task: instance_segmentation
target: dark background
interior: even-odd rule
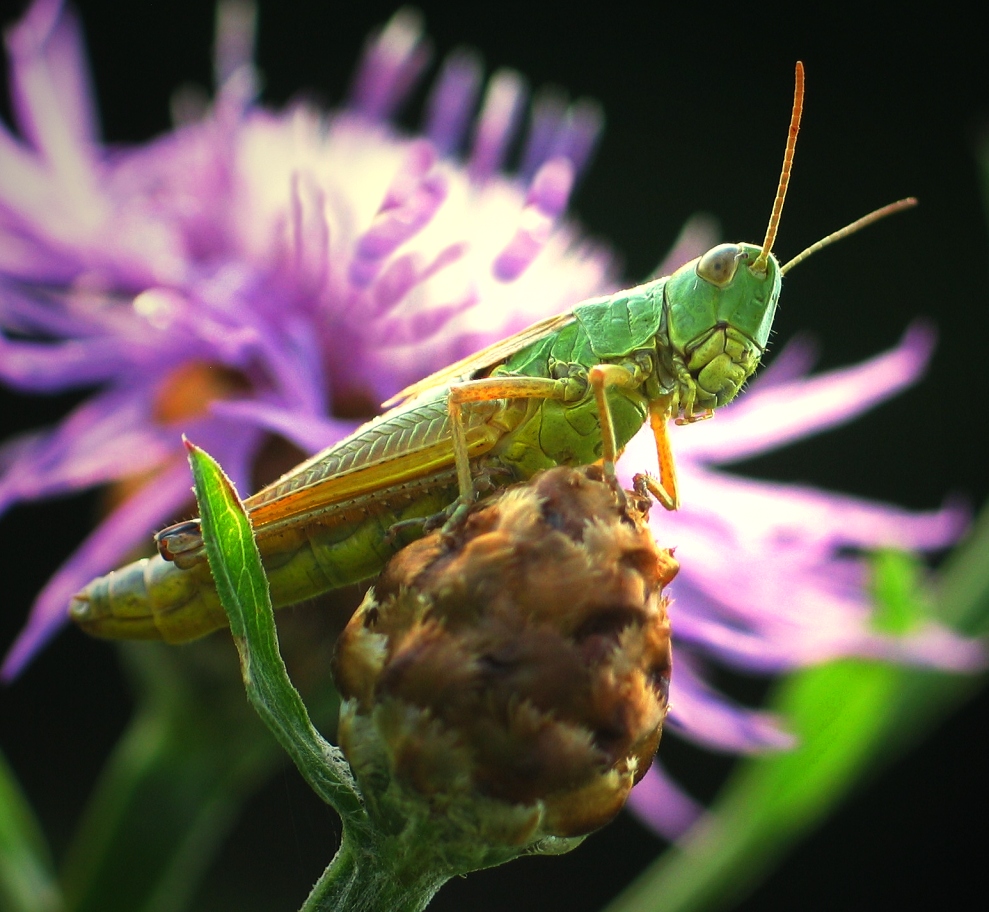
[[[740,467],[757,476],[808,482],[923,509],[955,495],[978,507],[986,500],[985,404],[989,316],[989,254],[976,150],[989,125],[989,55],[983,23],[931,11],[909,17],[905,10],[802,12],[799,18],[741,7],[591,5],[488,3],[471,6],[423,2],[427,28],[441,56],[462,42],[481,49],[490,68],[511,65],[537,85],[550,82],[601,100],[609,120],[604,141],[574,204],[577,218],[624,255],[628,280],[641,279],[654,267],[689,215],[702,210],[720,217],[726,239],[760,241],[773,199],[789,116],[794,60],[807,67],[807,106],[776,252],[785,260],[824,234],[885,202],[916,194],[921,206],[819,254],[788,277],[776,323],[777,345],[803,330],[819,339],[824,368],[855,362],[893,345],[911,319],[934,319],[941,337],[931,370],[922,384],[855,424]],[[742,907],[821,909],[872,904],[918,909],[961,887],[985,895],[986,699],[984,695],[936,731],[922,747],[858,793]],[[58,844],[126,717],[127,701],[110,648],[68,630],[12,686],[0,692],[0,743],[37,801],[62,813],[45,818]],[[142,141],[167,128],[169,93],[183,82],[209,83],[213,9],[208,0],[86,0],[78,4],[85,22],[106,137],[111,142]],[[441,891],[435,909],[597,909],[661,849],[659,842],[625,818],[562,859],[532,859],[456,882]],[[339,102],[366,33],[394,12],[391,3],[262,2],[258,53],[266,102],[279,105],[304,88],[331,105]],[[289,771],[257,797],[223,859],[246,893],[276,897],[269,909],[295,909],[332,852],[336,825]],[[84,498],[16,509],[0,520],[0,567],[7,595],[0,613],[0,644],[11,642],[37,589],[85,534],[96,502]],[[27,400],[2,393],[2,435],[54,420],[72,399]],[[25,4],[0,3],[7,23]]]

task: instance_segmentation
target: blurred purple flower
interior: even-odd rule
[[[446,59],[429,100],[424,137],[404,137],[388,121],[429,63],[418,16],[402,10],[368,44],[347,103],[329,117],[300,102],[277,114],[254,103],[253,8],[245,3],[220,4],[216,48],[217,96],[211,107],[184,96],[174,106],[186,119],[172,132],[136,149],[100,145],[78,22],[59,0],[38,0],[6,36],[17,137],[0,128],[0,380],[24,392],[47,393],[84,386],[97,389],[57,427],[11,439],[0,450],[0,513],[13,504],[137,477],[145,486],[106,518],[40,592],[27,626],[6,659],[4,675],[11,676],[66,619],[68,601],[89,579],[113,568],[189,502],[189,479],[179,435],[184,431],[217,456],[242,490],[249,490],[252,465],[266,434],[277,433],[311,454],[350,432],[375,406],[409,383],[532,321],[615,285],[611,255],[561,220],[572,185],[592,151],[602,121],[597,106],[584,100],[569,105],[557,94],[535,96],[518,175],[500,173],[507,149],[522,127],[527,91],[519,74],[500,70],[484,86],[479,60],[465,51]]]
[[[93,577],[114,567],[188,503],[189,479],[179,433],[187,433],[216,456],[244,491],[261,444],[273,433],[312,453],[353,430],[360,414],[414,380],[534,321],[617,286],[611,256],[561,220],[572,185],[592,151],[601,121],[596,106],[545,95],[534,98],[518,175],[501,173],[507,148],[520,129],[527,90],[518,74],[501,70],[483,86],[480,63],[466,51],[446,58],[430,98],[423,137],[404,137],[388,121],[428,64],[418,18],[403,10],[368,44],[348,102],[328,117],[299,102],[276,114],[254,103],[253,9],[244,3],[221,3],[216,48],[217,95],[212,105],[180,96],[175,131],[137,148],[110,148],[100,144],[78,25],[59,0],[38,0],[6,36],[17,137],[0,127],[0,380],[24,392],[46,393],[81,387],[96,390],[56,428],[22,435],[0,446],[0,512],[15,503],[138,478],[143,485],[109,515],[47,583],[3,668],[12,677],[65,620],[69,597]],[[863,562],[853,551],[889,544],[924,550],[950,544],[964,520],[952,509],[922,515],[812,490],[740,479],[713,468],[847,420],[917,379],[931,350],[930,333],[914,328],[897,349],[862,366],[807,379],[808,348],[791,344],[736,405],[721,410],[715,420],[674,431],[684,509],[656,519],[661,542],[676,545],[681,565],[672,614],[677,649],[669,728],[710,747],[738,752],[780,749],[790,742],[776,718],[729,703],[704,682],[706,660],[766,674],[851,654],[963,668],[982,661],[976,648],[937,628],[894,639],[871,631]],[[697,815],[697,806],[655,767],[633,793],[633,805],[661,832],[675,837]],[[687,227],[662,272],[700,254],[714,239],[699,220]],[[650,466],[655,457],[648,434],[630,444],[621,466],[631,472]]]

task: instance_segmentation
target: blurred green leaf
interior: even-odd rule
[[[47,846],[40,827],[5,758],[0,753],[0,907],[7,912],[60,912],[63,908],[61,893],[55,879]]]
[[[905,635],[920,625],[926,616],[930,616],[932,612],[922,590],[922,569],[917,561],[902,553],[886,550],[876,555],[873,560],[873,594],[875,607],[872,619],[872,628],[890,635]]]
[[[798,673],[781,682],[770,705],[787,719],[800,744],[794,751],[742,760],[709,814],[680,843],[666,852],[608,907],[608,912],[682,912],[728,908],[761,881],[801,835],[820,822],[866,773],[890,761],[925,734],[936,720],[984,682],[984,675],[964,675],[864,661],[844,660]],[[929,606],[916,561],[902,554],[882,554],[875,560],[876,626],[890,633],[905,632],[931,615],[967,634],[984,635],[989,625],[989,509],[941,573],[935,599]]]
[[[230,650],[199,643],[181,650],[163,644],[128,644],[122,652],[136,685],[137,711],[106,765],[71,845],[64,869],[66,904],[70,912],[177,912],[184,909],[247,796],[282,762],[282,753],[245,701],[239,679],[230,673]]]

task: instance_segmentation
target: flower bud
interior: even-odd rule
[[[462,837],[508,847],[570,848],[548,837],[581,837],[613,819],[654,758],[666,712],[671,665],[669,623],[662,588],[678,571],[671,551],[657,548],[645,521],[651,501],[639,494],[620,495],[594,466],[581,469],[554,468],[476,505],[460,526],[422,538],[394,557],[351,620],[337,644],[333,670],[342,698],[339,739],[374,815],[400,826],[411,815],[444,816]]]

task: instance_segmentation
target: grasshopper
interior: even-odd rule
[[[305,462],[245,501],[277,607],[373,576],[400,547],[420,534],[424,523],[436,515],[455,525],[482,487],[501,487],[556,465],[584,465],[600,461],[615,486],[615,462],[629,440],[648,422],[656,441],[659,477],[643,476],[646,489],[667,509],[677,509],[679,497],[667,425],[696,422],[732,400],[760,363],[773,325],[783,274],[811,253],[883,216],[915,203],[911,198],[889,205],[824,238],[782,267],[772,252],[790,175],[803,104],[804,72],[798,61],[792,113],[779,185],[763,244],[720,244],[667,276],[609,296],[592,299],[534,325],[412,385],[384,404],[391,409]],[[223,626],[227,622],[211,579],[197,519],[169,527],[155,536],[160,552],[93,581],[72,600],[71,617],[89,632],[106,637],[189,640]]]

